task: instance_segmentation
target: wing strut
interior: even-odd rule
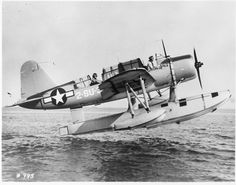
[[[175,102],[176,100],[176,84],[177,86],[176,78],[173,66],[173,63],[171,57],[168,55],[167,54],[164,43],[163,39],[162,41],[162,44],[165,56],[165,57],[167,60],[169,64],[171,79],[170,89],[169,98],[169,102]]]
[[[176,86],[177,84],[175,74],[173,67],[173,63],[171,58],[169,58],[169,63],[171,78],[170,92],[169,97],[169,102],[175,102],[176,98]]]
[[[125,85],[127,97],[128,102],[129,106],[129,108],[132,118],[134,117],[134,113],[133,106],[131,100],[130,92],[129,91],[133,92],[132,93],[139,102],[140,102],[147,112],[150,112],[150,109],[148,101],[146,89],[144,83],[144,79],[143,81],[142,77],[140,77],[140,82],[142,89],[143,96],[144,98],[144,102],[142,102],[136,93],[131,86],[127,83]]]
[[[71,113],[72,120],[73,124],[80,122],[84,122],[85,121],[84,110],[83,112],[83,107],[78,107],[80,108],[71,109],[73,108],[70,109]]]

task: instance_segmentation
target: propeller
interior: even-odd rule
[[[194,58],[195,62],[194,65],[197,71],[198,78],[201,88],[202,89],[203,89],[202,86],[201,78],[200,74],[200,70],[198,69],[204,64],[202,62],[198,61],[196,51],[194,47]]]
[[[166,58],[170,57],[167,55],[164,43],[164,41],[162,39],[162,44],[165,56],[165,58]]]

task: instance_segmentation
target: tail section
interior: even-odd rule
[[[24,63],[21,68],[21,98],[24,99],[28,98],[28,97],[41,92],[45,90],[49,89],[55,86],[56,86],[44,70],[34,61],[28,61]]]

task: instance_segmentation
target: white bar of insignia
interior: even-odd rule
[[[74,92],[72,91],[70,91],[66,93],[66,97],[69,97],[74,96]]]
[[[51,102],[51,97],[47,97],[49,98],[44,98],[44,103],[48,103]]]

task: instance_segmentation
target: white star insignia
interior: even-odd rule
[[[59,102],[64,103],[63,99],[62,99],[65,94],[60,94],[60,92],[58,90],[57,88],[56,95],[51,97],[56,100],[56,106]]]

